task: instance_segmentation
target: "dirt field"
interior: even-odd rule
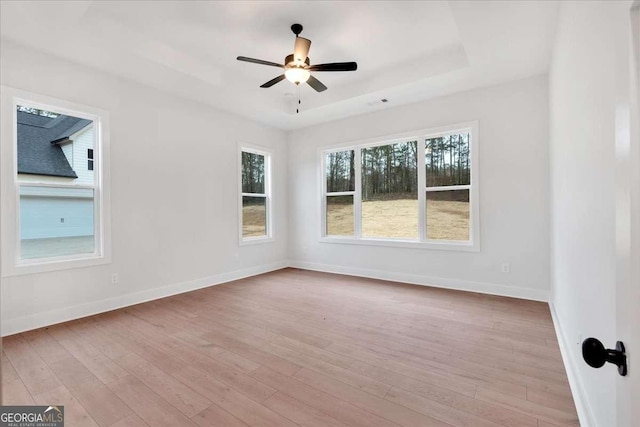
[[[352,204],[327,204],[327,235],[354,235],[354,213]]]
[[[469,240],[469,203],[457,201],[445,201],[427,200],[427,234],[429,239],[454,240]]]
[[[362,211],[362,237],[390,237],[412,239],[418,239],[418,200],[392,200],[390,201],[371,201],[363,202]],[[464,202],[428,200],[427,205],[427,227],[429,239],[456,240],[469,240],[469,204]],[[353,235],[353,205],[328,205],[327,214],[327,221],[328,235]]]
[[[251,205],[247,206],[244,206],[242,211],[243,219],[243,237],[257,237],[266,235],[266,214],[264,206],[256,205]]]
[[[400,200],[363,202],[362,213],[362,237],[387,237],[411,239],[418,239],[418,201],[402,199]],[[464,202],[428,200],[427,205],[428,239],[451,240],[468,240],[469,214],[469,204]],[[353,204],[329,204],[327,208],[327,221],[328,235],[353,235],[354,230],[353,215]],[[243,237],[257,237],[265,235],[265,211],[264,206],[251,205],[243,208]]]

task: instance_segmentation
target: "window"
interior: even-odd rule
[[[88,170],[93,171],[94,169],[94,150],[92,149],[88,149],[87,151],[87,155],[88,161],[87,166]]]
[[[2,87],[2,107],[15,113],[2,116],[2,128],[10,128],[7,133],[3,130],[2,139],[12,143],[2,145],[3,164],[2,207],[2,234],[6,239],[2,249],[3,274],[12,275],[99,264],[109,262],[110,252],[108,242],[109,223],[105,208],[108,198],[104,178],[105,163],[95,161],[94,153],[106,153],[106,128],[108,117],[106,112],[96,109]],[[16,203],[4,203],[13,199]],[[87,152],[87,160],[82,159]]]
[[[354,235],[354,219],[355,169],[354,165],[355,159],[355,154],[354,150],[326,153],[326,174],[326,235],[341,235],[345,236]]]
[[[248,243],[269,241],[272,236],[271,223],[270,166],[271,156],[269,152],[265,150],[242,146],[240,150],[240,164],[241,176],[240,182],[241,200],[240,209],[241,213],[240,218],[241,222],[240,233],[241,242]]]
[[[405,141],[392,144],[370,147],[361,149],[361,174],[362,184],[361,196],[362,200],[361,209],[362,236],[374,238],[418,239],[419,235],[418,216],[417,141]]]
[[[323,238],[327,241],[337,242],[391,245],[448,249],[479,250],[478,216],[477,156],[472,150],[477,148],[477,123],[465,124],[418,132],[411,136],[366,143],[351,147],[327,150],[322,152],[323,188]]]
[[[426,220],[427,238],[435,240],[466,241],[470,240],[470,209],[471,167],[470,150],[471,130],[462,130],[456,132],[426,139],[425,150],[426,194]]]

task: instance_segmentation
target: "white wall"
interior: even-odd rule
[[[3,43],[0,50],[0,84],[105,109],[110,112],[112,245],[112,263],[108,265],[13,277],[2,278],[2,327],[5,334],[148,299],[285,265],[287,253],[287,208],[286,138],[283,132],[130,82],[8,43]],[[237,145],[238,141],[271,147],[274,151],[274,209],[276,242],[267,244],[238,247]],[[119,272],[119,284],[112,285],[110,279],[111,272]]]
[[[70,166],[74,164],[73,159],[73,147],[72,143],[68,142],[67,143],[60,145],[63,152]],[[73,165],[72,168],[73,170]]]
[[[296,179],[289,182],[290,218],[290,256],[296,266],[346,273],[547,300],[549,285],[548,123],[548,85],[545,75],[497,86],[458,94],[416,104],[399,107],[291,132],[289,136],[289,174]],[[406,248],[361,246],[320,242],[319,148],[331,145],[474,120],[479,120],[480,198],[480,236],[480,253]],[[502,262],[511,263],[511,273],[505,274],[499,271]]]
[[[579,338],[598,337],[609,349],[616,343],[616,286],[615,137],[616,109],[628,101],[628,34],[629,2],[562,2],[550,77],[550,179],[552,234],[552,307],[554,311],[570,380],[583,426],[606,426],[623,425],[616,422],[616,372],[611,366],[596,370],[587,366],[582,360]]]

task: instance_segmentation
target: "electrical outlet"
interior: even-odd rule
[[[501,272],[504,273],[509,273],[510,271],[510,264],[508,263],[502,263],[501,268]]]
[[[112,273],[111,276],[111,283],[113,284],[117,284],[119,281],[119,275],[116,273]]]

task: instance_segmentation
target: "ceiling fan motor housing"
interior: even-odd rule
[[[285,57],[284,63],[285,67],[302,67],[304,66],[296,65],[293,54],[290,54]],[[310,62],[309,58],[308,56],[305,60],[305,66],[309,66]]]

